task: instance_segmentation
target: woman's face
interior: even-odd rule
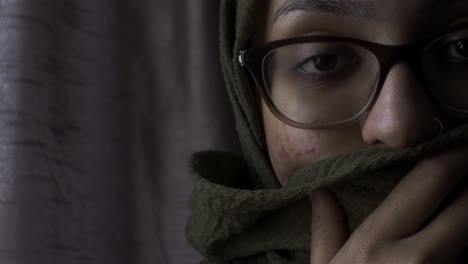
[[[439,133],[440,127],[435,119],[440,119],[447,129],[447,117],[440,113],[426,94],[411,68],[406,63],[397,63],[391,68],[384,82],[380,93],[374,104],[360,121],[346,127],[317,130],[305,130],[289,126],[275,117],[266,105],[262,102],[262,111],[269,154],[274,169],[278,178],[283,185],[287,183],[288,176],[296,169],[315,161],[358,149],[383,148],[400,149],[410,147],[434,137]],[[392,45],[404,44],[416,41],[426,36],[448,28],[452,24],[464,20],[468,21],[468,1],[425,0],[271,0],[265,2],[265,8],[258,21],[256,44],[313,34],[351,37],[378,43]]]

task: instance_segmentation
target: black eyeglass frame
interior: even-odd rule
[[[441,102],[431,89],[426,85],[423,77],[421,59],[424,52],[428,47],[452,33],[463,30],[468,30],[468,23],[464,23],[451,28],[451,29],[434,34],[420,41],[404,45],[387,45],[354,38],[324,35],[312,35],[286,39],[269,42],[257,47],[239,51],[239,62],[242,67],[246,67],[252,76],[260,95],[274,115],[283,122],[291,126],[303,129],[320,129],[346,126],[351,124],[362,118],[367,111],[371,109],[379,95],[390,70],[395,64],[403,62],[409,65],[413,70],[421,84],[425,92],[443,111],[451,113],[464,118],[468,117],[467,113],[462,113],[455,111]],[[288,45],[306,43],[313,43],[327,42],[337,42],[353,44],[361,47],[369,51],[377,58],[380,68],[377,85],[371,99],[364,109],[351,118],[346,120],[322,125],[307,124],[294,121],[283,114],[272,101],[264,83],[263,64],[267,55],[274,50]]]

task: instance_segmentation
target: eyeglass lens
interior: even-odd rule
[[[426,80],[427,85],[442,105],[454,111],[462,113],[468,113],[468,30],[464,30],[444,36],[430,44],[425,50],[422,57],[422,70]]]
[[[313,42],[287,45],[273,50],[264,58],[262,68],[265,87],[272,103],[284,116],[293,121],[304,124],[320,126],[346,122],[362,114],[371,103],[376,92],[380,71],[380,64],[377,57],[369,50],[359,45],[343,42]],[[441,37],[427,46],[424,51],[421,59],[423,75],[428,86],[438,100],[449,109],[459,112],[468,112],[468,66],[468,30],[464,30]]]

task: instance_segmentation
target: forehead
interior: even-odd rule
[[[383,34],[393,34],[397,31],[398,34],[411,35],[415,32],[419,34],[424,34],[424,30],[430,31],[435,30],[439,27],[445,27],[449,23],[453,22],[454,18],[468,17],[468,0],[462,0],[351,0],[267,0],[268,6],[263,12],[267,11],[267,25],[274,30],[284,30],[291,31],[291,25],[307,28],[320,28],[311,24],[324,23],[328,28],[331,24],[335,24],[334,28],[342,27],[345,28],[352,28],[351,24],[358,25],[359,28],[370,28],[377,31],[384,29]],[[331,23],[323,22],[327,20]]]
[[[386,0],[271,0],[269,11],[270,15],[276,20],[276,19],[292,11],[305,11],[325,13],[346,16],[354,16],[367,18],[374,17],[384,18],[389,17],[404,17],[409,15],[418,16],[440,12],[441,9],[445,9],[456,8],[461,5],[468,3],[466,0],[394,0],[390,1]]]

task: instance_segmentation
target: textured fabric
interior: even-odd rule
[[[288,185],[280,189],[258,189],[252,184],[248,168],[244,160],[238,156],[222,152],[202,152],[193,156],[191,166],[193,171],[195,184],[191,199],[191,207],[192,213],[187,226],[188,237],[193,246],[206,258],[208,263],[229,263],[241,259],[263,263],[286,263],[289,258],[299,259],[310,251],[310,220],[311,212],[308,197],[311,191],[321,187],[328,187],[336,194],[346,213],[350,230],[353,231],[383,200],[397,183],[420,158],[440,151],[448,147],[468,143],[468,127],[461,127],[430,142],[422,144],[414,148],[397,151],[384,150],[360,151],[321,161],[296,171],[291,177]],[[279,257],[278,262],[265,261],[272,255]],[[303,261],[290,263],[308,263]]]
[[[245,70],[239,66],[238,57],[239,51],[247,47],[249,40],[254,28],[253,24],[255,5],[259,3],[258,1],[248,0],[243,1],[221,1],[220,31],[221,61],[227,89],[233,107],[236,120],[237,131],[240,139],[243,152],[252,171],[251,177],[254,182],[255,186],[276,188],[281,187],[273,171],[268,157],[261,119],[258,109],[257,100],[255,96],[254,88],[250,84],[250,80],[246,74]]]
[[[218,41],[219,0],[0,0],[0,264],[187,264],[199,262],[200,256],[186,241],[184,233],[189,192],[192,187],[186,164],[190,155],[198,149],[215,148],[236,151],[237,145],[233,119],[222,77],[217,51]]]
[[[342,155],[315,163],[294,172],[291,176],[288,185],[280,188],[268,159],[258,110],[253,89],[245,72],[239,65],[237,57],[239,51],[247,47],[248,41],[252,34],[255,6],[258,2],[246,0],[242,1],[224,0],[221,6],[221,54],[226,83],[236,117],[237,127],[244,153],[244,158],[224,152],[203,152],[195,154],[190,162],[195,184],[190,203],[191,213],[186,230],[188,239],[192,244],[205,258],[205,263],[308,263],[310,247],[310,220],[311,212],[308,197],[311,191],[321,187],[327,187],[334,191],[345,210],[350,230],[354,230],[370,212],[374,210],[415,163],[423,157],[450,147],[468,142],[468,127],[462,127],[439,136],[431,142],[426,142],[410,149],[396,151],[388,150],[359,151]]]

